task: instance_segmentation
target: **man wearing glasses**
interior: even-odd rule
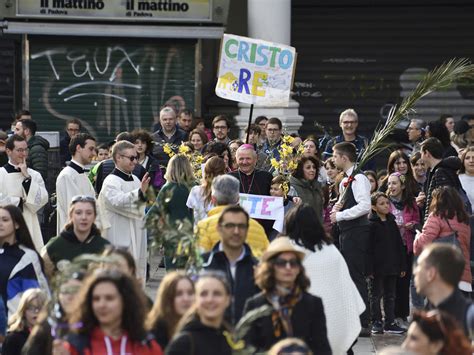
[[[368,146],[368,142],[367,138],[357,134],[358,122],[358,115],[355,110],[349,108],[344,111],[340,114],[339,125],[342,130],[342,134],[335,137],[328,142],[325,149],[323,153],[323,160],[325,160],[333,155],[333,146],[338,143],[344,142],[348,142],[354,144],[356,148],[357,157],[360,153],[360,152]]]
[[[421,147],[421,143],[423,140],[425,131],[425,127],[426,125],[424,121],[420,119],[411,119],[410,123],[407,129],[408,139],[412,147],[412,151],[411,154],[415,154],[416,152],[420,151]]]
[[[212,124],[213,133],[215,137],[214,141],[228,145],[230,141],[230,139],[228,135],[230,131],[230,124],[228,118],[224,115],[218,115],[213,119]]]
[[[278,161],[280,160],[280,156],[279,149],[281,144],[282,124],[281,120],[275,117],[272,117],[267,121],[265,131],[266,135],[266,139],[262,147],[262,151],[270,158],[274,158]],[[269,168],[272,173],[274,169],[270,165],[270,168],[267,164],[266,168]],[[267,159],[268,163],[271,159]]]
[[[134,257],[137,267],[138,278],[146,279],[147,243],[145,229],[143,229],[143,220],[145,213],[146,192],[148,188],[150,180],[148,173],[145,174],[141,181],[132,173],[137,163],[137,152],[134,144],[127,141],[120,141],[113,146],[112,153],[112,157],[115,163],[115,168],[105,179],[98,200],[99,211],[102,219],[103,236],[115,246],[127,248]]]
[[[228,277],[231,284],[232,292],[232,303],[226,312],[225,316],[228,321],[235,324],[240,320],[246,300],[259,292],[254,281],[254,269],[258,262],[253,255],[249,246],[246,242],[249,225],[249,215],[243,208],[237,205],[231,205],[224,208],[217,221],[217,230],[221,239],[214,246],[211,252],[203,255],[204,264],[204,268],[208,270],[218,270],[224,272]]]
[[[69,146],[71,139],[75,137],[79,133],[81,128],[81,124],[79,120],[75,119],[71,119],[67,121],[65,130],[66,134],[62,140],[61,138],[60,145],[60,158],[61,166],[65,166],[67,162],[71,160],[71,154],[69,150]]]
[[[83,195],[95,197],[95,191],[93,186],[86,174],[84,169],[86,165],[90,164],[95,155],[96,139],[90,135],[85,133],[81,133],[74,136],[70,142],[69,149],[72,156],[70,163],[60,173],[57,178],[56,183],[57,209],[57,235],[60,234],[68,220],[68,211],[73,197],[79,195]]]
[[[6,140],[6,150],[9,160],[7,164],[0,168],[0,205],[5,205],[10,204],[19,207],[22,211],[26,223],[34,243],[36,249],[39,253],[44,244],[37,213],[48,201],[48,195],[43,178],[39,172],[27,167],[26,161],[28,154],[28,145],[24,137],[14,134]]]

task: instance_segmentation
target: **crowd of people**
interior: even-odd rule
[[[406,335],[402,350],[416,354],[472,354],[470,340],[474,331],[474,308],[471,301],[472,289],[474,178],[474,118],[457,120],[445,115],[428,123],[412,118],[406,130],[409,143],[392,146],[385,166],[378,166],[379,156],[360,168],[358,161],[371,140],[358,134],[359,117],[353,109],[344,110],[339,116],[340,135],[330,137],[287,135],[280,118],[260,116],[247,129],[243,139],[232,139],[233,122],[223,114],[214,117],[210,129],[190,111],[164,107],[152,131],[141,129],[118,133],[113,143],[100,142],[82,129],[80,120],[68,120],[60,148],[61,173],[53,177],[48,166],[49,143],[37,134],[37,125],[28,111],[19,114],[9,134],[0,134],[0,290],[0,332],[4,354],[228,354],[245,349],[250,353],[287,354],[352,354],[357,338],[386,333]],[[187,224],[193,227],[201,262],[190,269],[187,255],[177,245],[163,244],[160,251],[166,272],[153,301],[146,295],[144,287],[149,276],[150,232],[144,221],[153,213],[172,228],[180,230]],[[253,213],[240,206],[241,194],[275,196],[284,210],[283,230],[273,220],[253,218]],[[45,207],[54,192],[47,189],[52,178],[55,183],[56,214],[56,235],[45,235],[40,227]]]

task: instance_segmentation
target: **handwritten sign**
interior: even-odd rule
[[[215,89],[217,96],[231,100],[251,104],[260,104],[268,106],[289,106],[290,92],[293,82],[294,68],[296,61],[296,52],[294,47],[235,35],[224,34],[221,45],[220,61],[218,72],[218,81]]]
[[[240,206],[246,210],[249,214],[251,218],[259,219],[272,220],[276,220],[273,228],[281,232],[283,228],[284,210],[283,202],[283,198],[279,197],[263,195],[256,195],[240,193]]]

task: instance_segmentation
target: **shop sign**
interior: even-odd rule
[[[217,96],[227,99],[244,103],[271,106],[288,106],[293,82],[296,54],[295,48],[286,45],[255,39],[228,34],[224,34],[221,44],[221,49],[216,90]]]
[[[202,21],[211,20],[211,0],[158,0],[154,1],[150,0],[17,0],[17,17],[24,17],[71,19],[98,20],[104,19],[109,20],[157,21],[170,20],[179,20],[186,21],[195,20]]]

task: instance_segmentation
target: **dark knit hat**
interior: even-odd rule
[[[459,120],[461,121],[456,122],[454,126],[454,133],[458,135],[461,135],[467,132],[470,128],[469,124],[464,120]]]

